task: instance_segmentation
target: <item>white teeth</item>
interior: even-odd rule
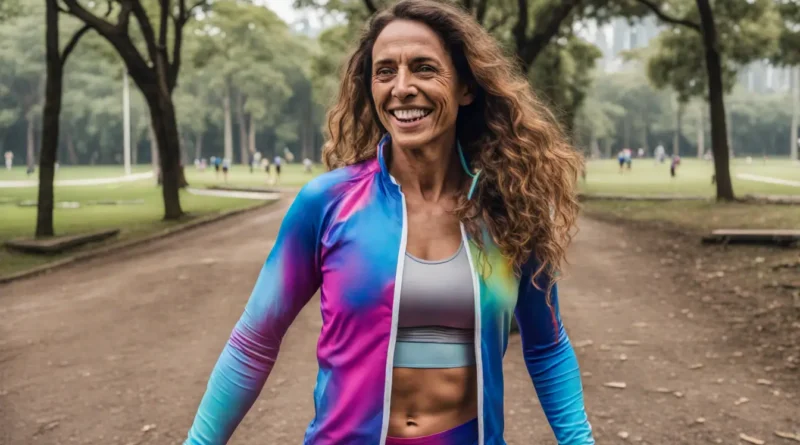
[[[394,115],[399,119],[404,120],[417,119],[425,116],[428,112],[427,110],[419,109],[410,109],[406,110],[394,110]]]

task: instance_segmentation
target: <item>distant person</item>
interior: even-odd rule
[[[222,157],[212,156],[211,158],[211,162],[214,166],[215,172],[215,177],[218,179],[221,168],[222,162]]]
[[[617,158],[619,166],[619,174],[623,173],[625,164],[625,154],[624,149],[618,152]]]
[[[250,168],[252,174],[253,170],[259,168],[261,164],[262,155],[259,151],[255,151],[252,156],[252,160],[250,164]]]
[[[672,156],[672,159],[670,167],[670,174],[673,179],[676,175],[676,172],[677,168],[680,164],[681,160],[679,156],[676,154]]]
[[[624,159],[628,170],[631,170],[632,164],[632,150],[628,148],[624,149]]]
[[[645,156],[645,152],[644,148],[639,147],[641,148],[638,149],[637,156],[639,158],[643,158]]]
[[[13,160],[14,156],[13,152],[9,151],[4,152],[5,164],[7,170],[11,170],[13,165]]]
[[[282,162],[282,158],[279,156],[275,156],[274,160],[275,172],[274,182],[275,184],[279,183],[281,171]]]
[[[304,168],[305,173],[312,173],[312,168],[313,164],[311,160],[309,158],[305,158],[303,162]]]
[[[660,143],[659,143],[654,152],[654,161],[657,163],[663,163],[665,159],[666,153],[664,146]]]
[[[227,184],[228,181],[228,174],[230,167],[231,162],[229,158],[226,158],[222,160],[222,168],[224,179],[224,180]]]
[[[322,154],[330,171],[314,178],[299,192],[287,212],[246,305],[214,367],[185,445],[226,444],[259,395],[277,361],[300,353],[281,340],[302,311],[323,311],[321,328],[316,330],[318,377],[313,394],[314,411],[302,442],[309,445],[504,445],[504,425],[529,425],[537,413],[504,415],[504,391],[517,391],[518,375],[502,372],[512,316],[518,323],[525,367],[555,439],[536,441],[569,445],[595,444],[584,404],[581,370],[560,314],[558,283],[579,212],[575,184],[582,161],[548,108],[537,100],[525,75],[472,15],[452,3],[435,0],[403,0],[374,14],[343,70],[342,90],[328,117],[329,139]],[[284,411],[253,416],[248,418],[269,426],[288,417]],[[250,429],[236,433],[246,442]]]

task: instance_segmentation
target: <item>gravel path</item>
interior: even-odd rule
[[[257,212],[235,217],[117,255],[98,259],[0,287],[0,444],[180,444],[191,421],[212,367],[242,309],[279,226],[286,203]],[[562,311],[582,366],[588,409],[599,443],[698,444],[713,443],[740,444],[740,433],[767,443],[791,445],[795,441],[775,436],[774,431],[791,432],[800,430],[798,389],[763,380],[766,363],[730,341],[717,315],[693,308],[678,283],[652,279],[660,260],[638,247],[649,242],[646,236],[632,235],[613,225],[583,218],[580,233],[571,250],[572,265],[562,286]],[[321,323],[316,298],[300,314],[284,341],[281,356],[262,394],[232,440],[233,444],[299,444],[313,410],[312,393],[316,370],[315,345]],[[506,438],[509,444],[554,444],[522,362],[519,338],[513,336],[506,357]],[[625,389],[603,386],[612,381]]]

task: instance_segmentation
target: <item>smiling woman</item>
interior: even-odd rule
[[[317,353],[320,368],[314,394],[316,412],[305,434],[305,445],[503,445],[503,362],[512,316],[519,324],[526,364],[547,418],[560,445],[595,444],[584,407],[578,363],[561,321],[556,282],[576,218],[575,184],[581,158],[567,143],[549,111],[536,100],[526,80],[470,15],[448,4],[424,0],[404,0],[373,17],[345,68],[338,101],[327,117],[331,137],[323,152],[330,171],[309,182],[292,204],[247,305],[214,370],[186,444],[225,443],[259,393],[274,364],[282,337],[296,316],[319,288],[323,323]]]

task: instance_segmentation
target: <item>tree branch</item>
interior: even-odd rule
[[[364,4],[368,10],[370,14],[377,12],[377,8],[375,5],[373,0],[363,0]]]
[[[508,11],[502,16],[494,23],[485,27],[488,32],[491,33],[495,32],[499,27],[507,23],[509,19],[514,16],[512,11]]]
[[[98,31],[99,32],[104,35],[108,34],[109,35],[115,33],[115,27],[110,23],[96,16],[87,10],[75,0],[63,0],[67,8],[64,12],[77,18]]]
[[[91,25],[86,24],[78,30],[71,38],[65,47],[62,54],[60,58],[60,62],[62,66],[64,66],[69,56],[72,52],[83,35],[91,29]]]
[[[559,32],[564,21],[568,18],[571,13],[583,0],[563,0],[554,9],[550,10],[550,16],[545,20],[541,17],[537,18],[536,29],[532,35],[526,39],[523,34],[524,44],[522,47],[518,46],[518,54],[522,60],[525,69],[527,69],[546,46]],[[518,0],[523,3],[526,0]]]
[[[488,7],[488,0],[479,0],[476,11],[476,19],[479,24],[483,25]]]
[[[87,10],[76,0],[62,0],[68,9],[68,13],[81,21],[96,31],[108,41],[117,51],[127,64],[132,74],[136,73],[140,76],[139,79],[143,78],[149,70],[147,63],[131,40],[127,32],[127,28],[123,28],[118,25],[114,25],[96,16]],[[126,6],[130,1],[123,3],[123,12]],[[124,20],[121,15],[121,20]]]
[[[156,38],[151,24],[145,10],[139,0],[127,0],[127,2],[131,4],[133,9],[133,13],[136,18],[142,32],[148,51],[151,62],[155,64],[157,55]]]
[[[679,19],[671,16],[662,11],[661,12],[661,8],[650,0],[636,0],[641,4],[647,7],[661,20],[668,23],[684,26],[692,29],[698,32],[703,32],[700,24],[694,22],[689,20],[683,19]]]
[[[516,46],[518,58],[522,59],[522,55],[527,43],[528,16],[529,16],[527,0],[517,0],[517,10],[518,18],[517,22],[513,28],[512,32]],[[521,59],[519,63],[524,63]]]
[[[159,52],[166,52],[166,44],[168,32],[168,19],[171,15],[169,11],[169,6],[170,0],[159,0],[160,8],[158,46]]]

